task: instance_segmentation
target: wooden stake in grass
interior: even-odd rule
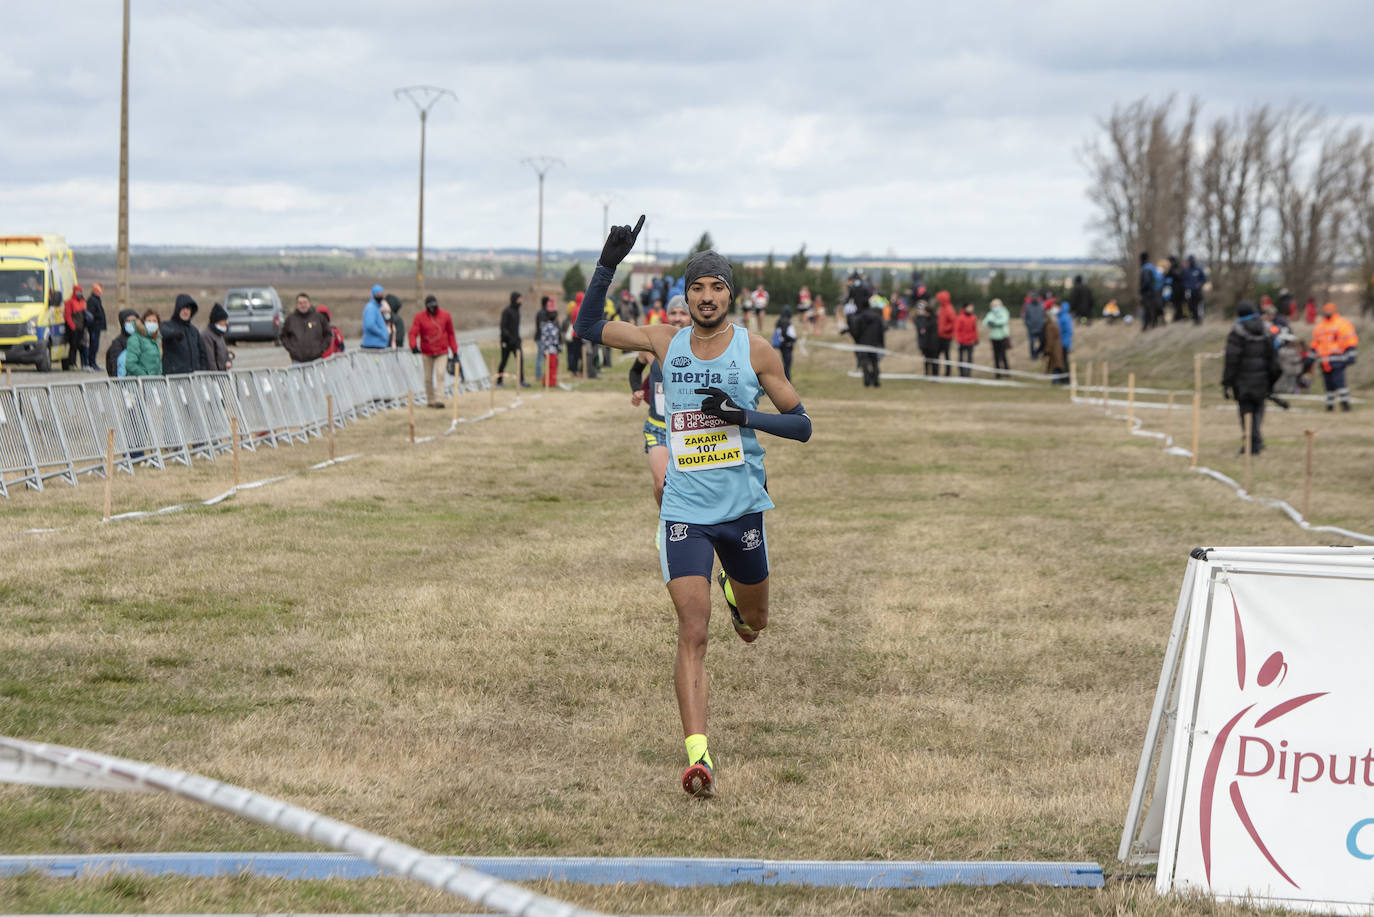
[[[1069,365],[1069,379],[1071,403],[1077,401],[1077,382],[1076,361],[1070,358]]]
[[[1198,464],[1199,438],[1200,433],[1201,393],[1196,391],[1193,397],[1192,420],[1191,457],[1190,466],[1195,468]]]
[[[234,487],[235,492],[239,488],[240,482],[240,470],[238,424],[237,416],[231,416],[231,434]]]
[[[1316,431],[1308,429],[1304,430],[1305,444],[1304,480],[1302,521],[1307,522],[1309,517],[1311,490],[1313,471],[1314,442]]]
[[[331,393],[326,395],[328,422],[327,426],[328,432],[328,455],[331,462],[335,459],[334,418],[333,405],[333,397]]]
[[[1200,397],[1202,389],[1202,362],[1204,355],[1200,353],[1195,353],[1194,358],[1195,381],[1194,394]]]
[[[107,522],[111,519],[114,440],[114,429],[110,427],[107,431],[107,441],[105,459],[105,476],[103,521]]]
[[[1175,393],[1171,390],[1168,395],[1164,429],[1166,446],[1171,446],[1173,441],[1172,436],[1172,416],[1175,400]]]
[[[1083,385],[1086,399],[1091,399],[1092,386],[1094,375],[1095,363],[1091,361],[1087,365],[1086,373]]]
[[[490,410],[494,411],[495,403],[495,389],[498,379],[495,355],[493,354],[490,359],[490,363],[491,369],[489,390],[490,396]]]
[[[1135,373],[1128,373],[1128,406],[1126,423],[1129,431],[1134,429],[1134,413],[1135,391]]]
[[[1251,490],[1252,476],[1252,447],[1253,413],[1246,413],[1244,417],[1244,440],[1243,445],[1245,465],[1244,493],[1249,494]]]
[[[414,398],[415,398],[414,392],[408,392],[406,398],[408,414],[409,434],[409,441],[412,446],[415,442]]]
[[[452,400],[452,412],[451,419],[454,424],[458,421],[459,409],[460,381],[455,374],[453,387]]]
[[[1105,412],[1110,413],[1108,384],[1109,376],[1109,362],[1104,360],[1102,366],[1102,403]]]

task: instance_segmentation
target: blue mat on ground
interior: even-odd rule
[[[912,888],[955,885],[1027,884],[1066,887],[1103,887],[1101,865],[1090,862],[839,861],[800,861],[692,858],[509,857],[450,857],[441,858],[507,881],[551,880],[594,885],[643,882],[672,887],[719,886],[739,883],[864,888]],[[115,872],[140,872],[148,875],[205,876],[247,875],[294,879],[367,878],[391,875],[359,857],[333,853],[152,853],[142,854],[0,856],[0,877],[35,872],[43,876],[69,878]]]

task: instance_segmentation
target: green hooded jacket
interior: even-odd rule
[[[141,320],[135,319],[135,334],[130,336],[126,345],[124,361],[126,376],[154,376],[162,374],[162,358],[157,342],[148,336],[146,328]]]

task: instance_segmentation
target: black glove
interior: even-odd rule
[[[412,346],[410,351],[414,354],[419,354],[422,352],[418,346]]]
[[[1227,385],[1223,385],[1223,397],[1227,400],[1231,400],[1233,395],[1231,387]]]
[[[641,215],[633,229],[627,225],[613,226],[608,235],[599,260],[599,264],[613,270],[619,265],[632,249],[644,224],[645,216]]]
[[[702,412],[720,419],[732,424],[743,425],[746,418],[746,411],[731,400],[728,394],[718,387],[694,389],[695,393],[706,396],[703,401],[701,407]]]

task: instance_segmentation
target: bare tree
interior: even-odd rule
[[[1352,186],[1349,195],[1353,209],[1352,236],[1354,261],[1358,266],[1359,276],[1357,285],[1361,294],[1360,304],[1362,314],[1374,316],[1374,138],[1361,144],[1352,174]]]
[[[1201,243],[1212,286],[1212,299],[1224,307],[1233,307],[1249,293],[1255,283],[1258,257],[1264,239],[1265,217],[1271,204],[1268,155],[1277,120],[1268,106],[1258,106],[1243,116],[1215,119],[1205,139],[1205,146],[1196,171],[1197,200],[1194,213],[1196,239]]]
[[[1332,279],[1335,263],[1342,249],[1349,190],[1361,139],[1358,130],[1326,125],[1323,116],[1302,109],[1289,111],[1280,119],[1272,146],[1274,201],[1278,229],[1276,247],[1280,271],[1285,285],[1300,302],[1309,296],[1324,296]]]
[[[1118,263],[1129,285],[1136,272],[1138,252],[1149,251],[1154,258],[1182,250],[1187,237],[1192,175],[1192,136],[1200,104],[1194,97],[1179,122],[1172,116],[1176,100],[1172,96],[1157,104],[1143,98],[1127,106],[1114,108],[1110,116],[1099,123],[1105,135],[1088,143],[1081,153],[1091,177],[1087,195],[1099,210],[1096,226],[1107,257]]]

